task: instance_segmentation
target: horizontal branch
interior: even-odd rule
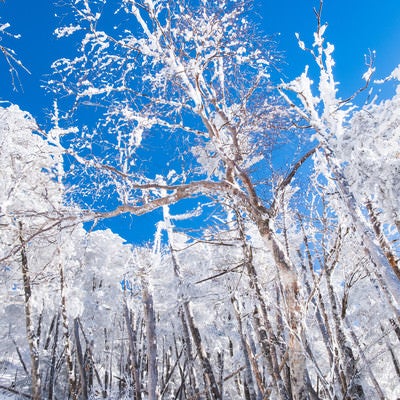
[[[32,399],[32,396],[30,394],[24,393],[11,387],[3,386],[5,385],[0,385],[0,389],[3,390],[7,391],[14,394],[18,395],[18,396],[30,399]]]
[[[214,181],[198,181],[186,184],[178,185],[166,185],[155,183],[141,184],[135,185],[139,189],[162,189],[174,192],[173,193],[150,201],[141,205],[132,205],[126,204],[119,206],[114,210],[106,212],[87,213],[83,218],[83,222],[87,222],[93,219],[106,219],[127,213],[137,216],[143,215],[151,212],[163,206],[174,204],[184,199],[202,195],[209,196],[221,194],[233,194],[239,197],[246,207],[250,205],[246,194],[228,182],[224,181],[212,182]]]

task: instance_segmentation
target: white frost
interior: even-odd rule
[[[82,29],[80,25],[72,25],[68,26],[62,27],[55,29],[54,34],[55,34],[57,38],[67,37],[78,31]]]

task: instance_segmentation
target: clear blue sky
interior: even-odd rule
[[[370,49],[376,50],[377,77],[387,76],[400,62],[400,0],[325,0],[323,15],[323,22],[328,22],[327,38],[335,44],[336,76],[341,83],[342,97],[346,96],[363,84],[361,78],[364,70],[364,55]],[[49,72],[51,62],[58,57],[69,54],[64,42],[57,41],[51,33],[61,20],[54,15],[61,15],[66,11],[55,6],[59,1],[6,0],[0,3],[0,15],[2,23],[7,22],[11,23],[11,31],[22,35],[21,39],[17,40],[8,39],[2,43],[14,48],[32,75],[28,75],[23,71],[19,71],[23,92],[13,93],[3,60],[0,60],[0,70],[2,77],[0,84],[0,99],[14,101],[35,115],[40,121],[44,121],[44,115],[51,103],[51,99],[45,96],[44,92],[40,87]],[[314,0],[256,0],[255,8],[262,18],[262,25],[268,34],[281,33],[277,36],[279,49],[285,53],[286,64],[282,70],[290,79],[302,72],[305,63],[312,62],[297,46],[294,32],[299,32],[305,42],[311,44],[315,21],[313,7],[318,7],[319,2]]]
[[[328,22],[329,26],[325,36],[335,45],[336,73],[337,80],[341,82],[341,96],[344,98],[350,95],[363,84],[361,77],[365,70],[364,55],[370,50],[376,50],[377,78],[386,77],[400,62],[400,0],[325,0],[322,22]],[[21,108],[32,113],[42,126],[46,129],[46,117],[52,105],[52,100],[41,87],[47,79],[46,74],[50,74],[50,64],[57,58],[71,55],[72,49],[65,47],[65,41],[58,41],[52,33],[57,26],[62,24],[62,18],[57,18],[55,14],[61,15],[67,11],[55,6],[59,1],[6,0],[0,3],[0,15],[2,23],[9,22],[11,26],[10,31],[23,35],[19,40],[5,39],[1,44],[14,48],[26,67],[31,71],[31,76],[20,70],[20,81],[23,89],[18,92],[13,91],[5,62],[0,57],[0,72],[2,76],[0,83],[0,99],[19,104]],[[298,32],[307,45],[311,45],[316,22],[312,7],[318,7],[320,2],[313,0],[256,0],[255,10],[261,18],[261,28],[269,35],[277,34],[278,48],[284,55],[286,61],[282,68],[282,73],[291,79],[299,75],[304,69],[304,65],[312,62],[309,56],[299,49],[294,33]],[[113,220],[113,224],[121,223]],[[115,2],[119,0],[109,0]]]
[[[335,45],[336,76],[341,85],[341,94],[344,98],[362,85],[361,75],[365,72],[364,61],[364,55],[370,50],[376,50],[376,78],[386,77],[400,62],[400,0],[325,0],[323,8],[322,23],[328,22],[326,34],[327,39]],[[288,0],[270,1],[260,0],[265,27],[268,32],[279,32],[280,49],[285,51],[287,64],[285,71],[290,77],[296,76],[301,72],[305,62],[311,62],[297,46],[293,32],[298,32],[303,41],[310,45],[313,40],[313,33],[316,23],[313,7],[319,8],[319,1],[311,0]]]

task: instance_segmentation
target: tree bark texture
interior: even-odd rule
[[[195,323],[193,315],[191,311],[189,303],[185,302],[184,304],[185,314],[188,324],[197,352],[202,364],[205,380],[206,386],[209,390],[213,400],[221,400],[221,396],[215,376],[208,356],[203,346],[201,337],[200,332]]]
[[[157,364],[157,341],[156,322],[154,309],[153,298],[149,290],[147,282],[143,282],[143,288],[142,292],[144,309],[144,317],[146,325],[147,350],[148,374],[147,385],[148,383],[148,400],[157,400],[158,371]]]
[[[25,323],[31,363],[32,395],[32,400],[42,400],[40,371],[39,368],[39,362],[38,339],[34,329],[32,317],[32,309],[31,300],[32,292],[26,248],[26,244],[23,238],[22,230],[23,228],[21,221],[19,224],[19,237],[21,248],[21,262],[24,292]]]

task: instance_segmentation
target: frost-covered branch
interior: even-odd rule
[[[20,84],[18,69],[20,68],[26,72],[30,74],[30,72],[19,59],[13,49],[3,45],[0,45],[0,50],[4,57],[4,58],[8,65],[13,87],[15,91],[17,88],[17,80]],[[18,39],[20,38],[20,35],[9,33],[8,29],[11,25],[8,23],[0,24],[0,38],[2,39],[6,36]]]

